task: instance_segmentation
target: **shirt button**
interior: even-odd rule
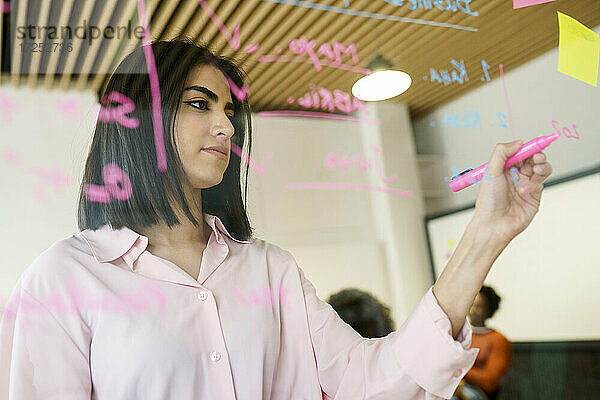
[[[461,376],[462,374],[462,368],[461,370],[460,368],[455,370],[453,376],[457,378]]]
[[[206,292],[202,291],[203,292],[198,293],[197,297],[199,297],[197,298],[203,301],[206,300],[208,296]]]
[[[216,362],[220,360],[221,358],[221,354],[219,352],[213,351],[210,356],[211,361]]]

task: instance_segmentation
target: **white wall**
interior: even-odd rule
[[[337,290],[351,286],[370,291],[389,304],[391,299],[391,290],[386,279],[384,254],[375,236],[375,228],[372,222],[370,194],[364,191],[353,192],[330,190],[287,190],[284,185],[294,182],[318,182],[363,183],[367,181],[367,173],[356,168],[329,170],[323,167],[324,156],[330,152],[350,156],[363,154],[359,124],[339,121],[291,118],[263,118],[255,116],[253,120],[254,141],[252,153],[257,162],[261,162],[267,153],[271,153],[272,157],[267,165],[265,175],[261,177],[251,170],[249,180],[249,209],[256,236],[273,243],[291,252],[299,265],[316,287],[318,296],[324,299]]]
[[[553,133],[552,119],[558,121],[561,127],[575,124],[582,139],[578,140],[562,137],[544,151],[553,166],[553,179],[571,174],[597,166],[600,162],[600,87],[594,87],[558,72],[558,49],[554,49],[515,69],[504,73],[505,82],[512,113],[516,138],[526,141],[536,137]],[[442,188],[439,197],[428,199],[427,212],[432,213],[437,211],[457,208],[475,202],[477,188],[464,189],[456,194],[448,190],[443,178],[452,176],[452,167],[461,168],[465,166],[475,167],[487,162],[495,143],[514,141],[510,129],[500,128],[496,112],[508,114],[500,79],[496,78],[490,82],[416,120],[414,126],[418,154],[442,154],[434,184],[434,188]],[[483,129],[456,128],[442,123],[445,115],[464,115],[468,110],[479,111]],[[498,74],[498,65],[492,67]],[[435,121],[435,128],[430,125],[431,121]],[[600,34],[600,26],[594,29]],[[431,184],[424,181],[424,185]]]
[[[55,242],[78,232],[76,221],[77,194],[86,154],[93,130],[93,121],[97,114],[96,102],[92,93],[64,92],[2,86],[0,90],[0,101],[2,105],[0,112],[0,227],[0,251],[2,258],[0,273],[0,296],[8,297],[22,271],[43,251]],[[37,196],[36,189],[42,180],[35,173],[37,167],[49,173],[56,170],[62,175],[70,177],[72,183],[65,185],[49,185]],[[67,116],[58,109],[63,101],[74,101],[75,109]],[[14,151],[23,161],[17,164],[6,161],[5,151]]]
[[[256,156],[259,161],[270,151],[274,155],[263,178],[253,174],[250,181],[253,192],[249,195],[253,212],[252,219],[260,236],[291,251],[300,266],[315,285],[318,295],[324,299],[333,292],[350,286],[369,291],[390,306],[398,327],[416,305],[432,282],[422,222],[423,213],[421,192],[417,174],[412,130],[406,107],[398,104],[381,103],[370,105],[368,118],[380,120],[380,125],[324,120],[289,118],[255,118]],[[323,190],[285,190],[285,184],[292,182],[325,182],[385,186],[375,171],[375,166],[367,170],[355,168],[329,170],[323,167],[325,156],[330,152],[349,157],[360,156],[375,165],[374,145],[383,149],[382,158],[386,177],[396,174],[398,178],[386,186],[412,192],[412,197],[369,191]]]

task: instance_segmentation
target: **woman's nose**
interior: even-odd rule
[[[219,120],[215,122],[211,130],[212,136],[216,137],[223,136],[228,139],[232,137],[234,133],[234,127],[232,123],[226,115],[224,118],[219,118]]]

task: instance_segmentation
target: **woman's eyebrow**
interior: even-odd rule
[[[214,102],[218,102],[218,95],[209,89],[205,87],[197,85],[192,85],[192,86],[185,88],[184,91],[193,90],[201,92],[205,94],[208,98]]]
[[[208,96],[210,100],[216,103],[218,103],[218,95],[209,89],[205,87],[197,85],[192,85],[192,86],[185,88],[184,91],[193,90],[203,93]],[[235,108],[233,103],[229,102],[225,105],[225,110],[232,110],[232,112]]]

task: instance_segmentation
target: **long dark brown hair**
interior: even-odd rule
[[[245,75],[231,59],[214,55],[207,47],[195,44],[185,38],[172,41],[161,41],[152,44],[160,89],[163,124],[163,137],[167,160],[167,170],[163,172],[158,171],[152,120],[152,98],[148,73],[140,73],[140,66],[146,66],[143,48],[136,49],[123,60],[112,75],[101,95],[107,95],[114,91],[129,97],[135,104],[135,110],[126,115],[139,120],[139,126],[134,129],[127,128],[115,122],[97,121],[80,188],[78,212],[78,225],[81,230],[90,229],[95,230],[107,224],[116,229],[126,226],[132,229],[151,226],[162,220],[170,227],[180,223],[171,206],[169,200],[180,206],[190,221],[197,226],[201,223],[192,214],[184,195],[184,185],[191,189],[191,185],[184,172],[174,138],[174,126],[186,80],[193,67],[211,65],[219,69],[239,87],[243,87]],[[247,240],[253,235],[246,209],[248,167],[238,156],[234,157],[232,152],[229,164],[224,174],[222,182],[213,187],[201,190],[202,211],[219,217],[232,236],[239,240]],[[125,201],[114,199],[109,203],[94,202],[88,199],[85,190],[86,184],[103,185],[102,170],[104,166],[111,163],[116,164],[129,176],[133,190],[132,195]],[[242,149],[248,138],[246,151],[250,153],[252,141],[250,110],[247,97],[242,103],[232,93],[235,115],[232,121],[236,133],[230,140]],[[244,199],[242,198],[241,167],[242,163],[245,167]]]

